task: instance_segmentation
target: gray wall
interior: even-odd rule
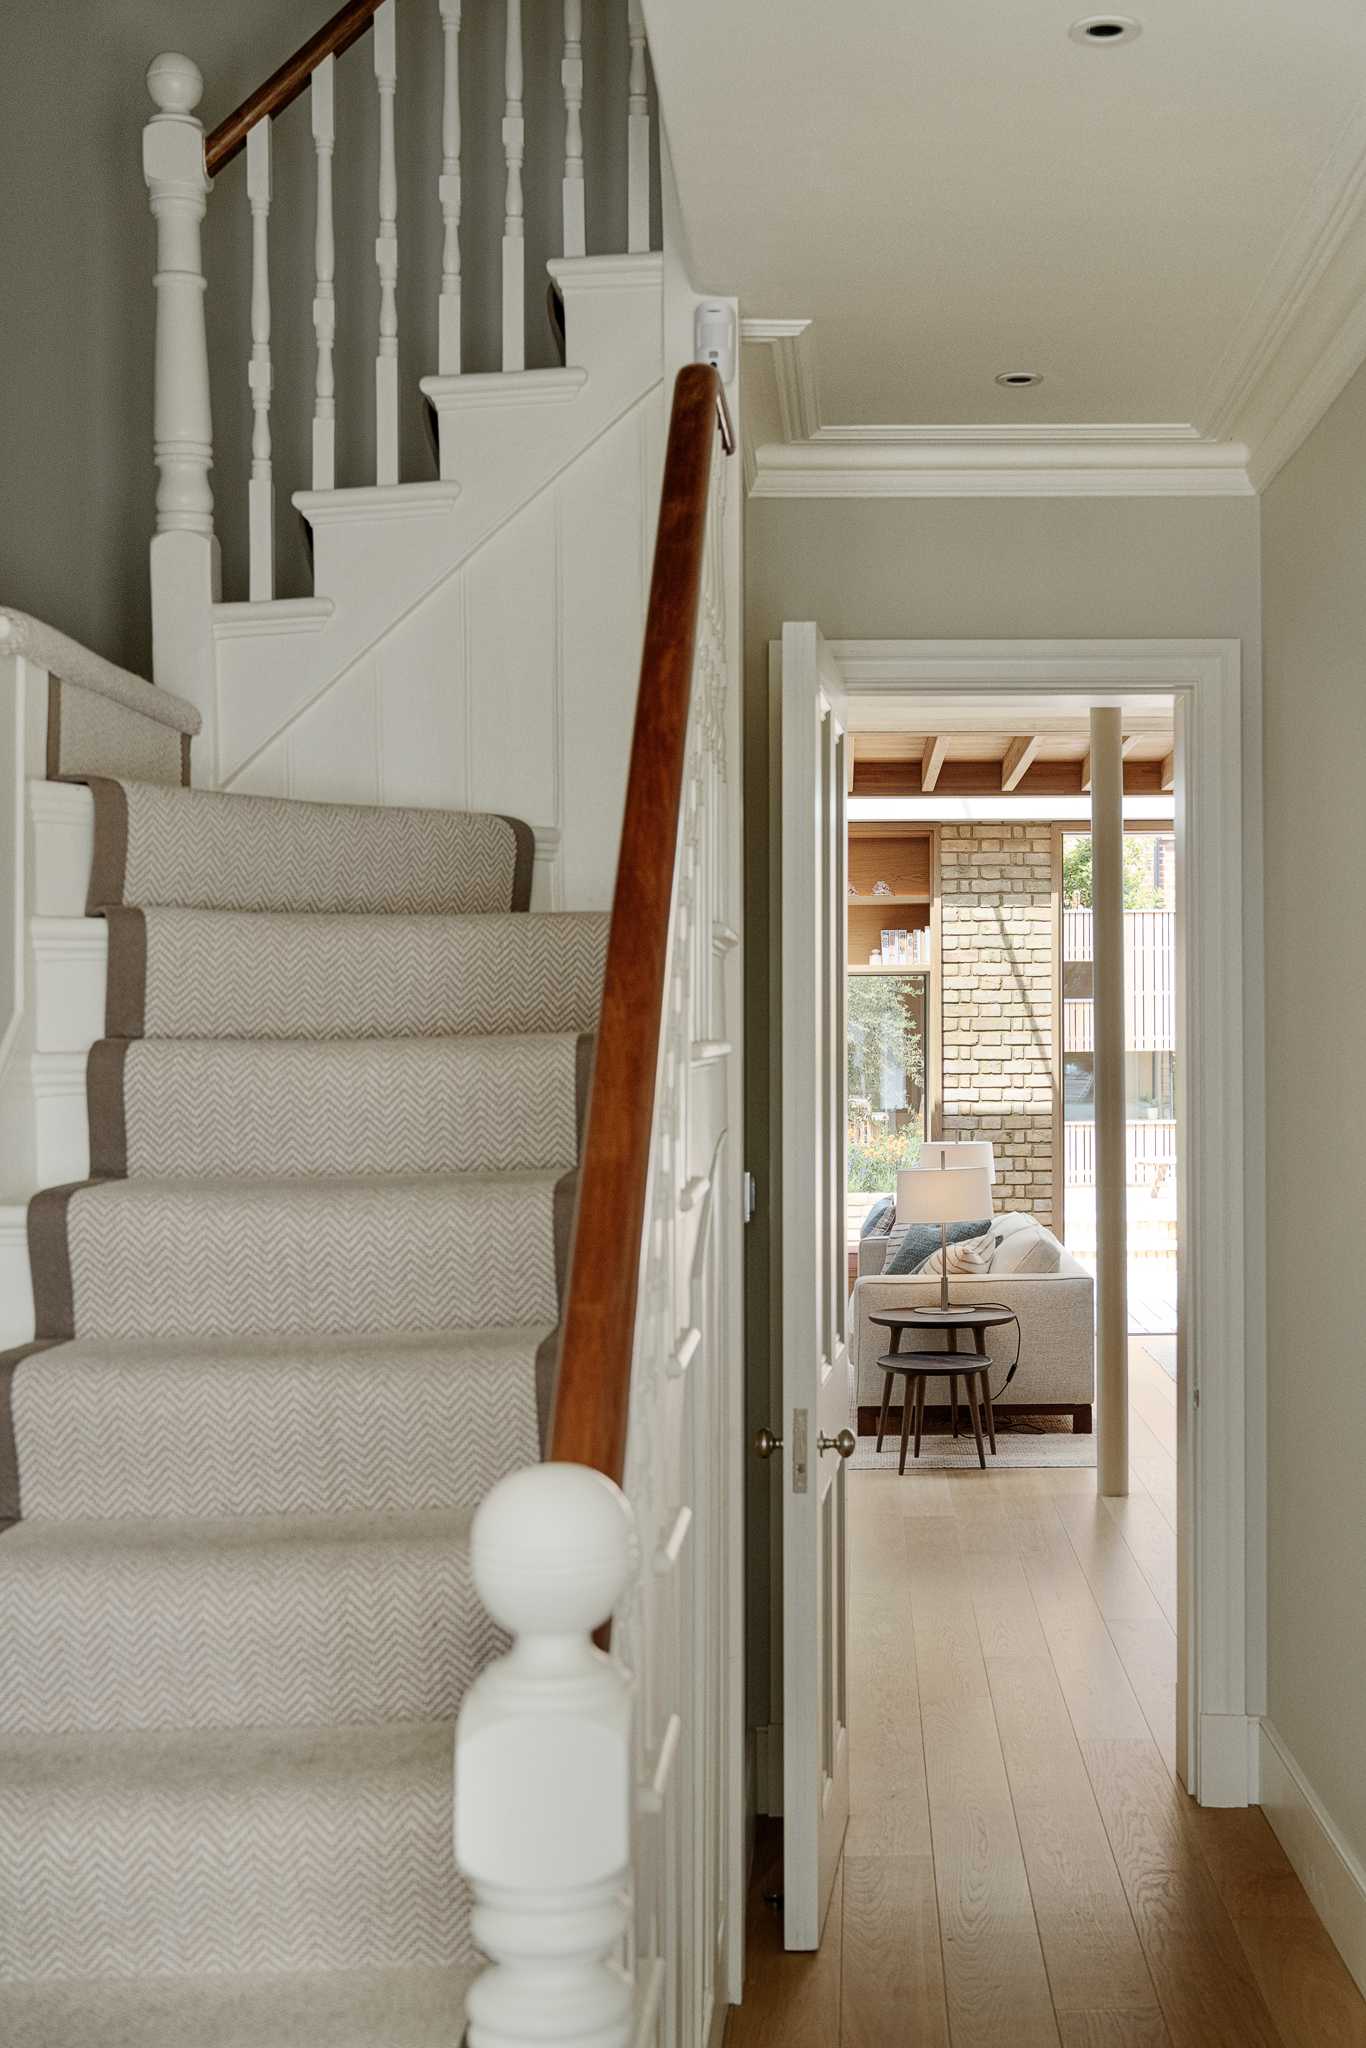
[[[1250,499],[756,500],[749,505],[746,532],[747,1063],[751,1074],[764,1071],[775,1037],[769,1002],[770,942],[767,647],[786,619],[815,619],[828,638],[1235,637],[1242,642],[1247,718],[1244,736],[1246,793],[1255,803],[1261,795],[1259,505]],[[781,1716],[781,1698],[771,1682],[767,1564],[772,1542],[769,1482],[751,1487],[751,1717],[758,1725]],[[770,1379],[771,1191],[762,1187],[760,1213],[748,1236],[750,1414],[753,1427],[776,1416]],[[1248,1158],[1249,1258],[1259,1270],[1262,1205],[1260,1156]],[[1249,1478],[1254,1495],[1260,1486],[1263,1428],[1260,1386],[1249,1387]],[[768,1099],[752,1088],[747,1143],[749,1163],[767,1158]],[[1250,1098],[1261,1091],[1260,993],[1247,1015]],[[1260,933],[1249,928],[1249,987],[1260,990]],[[1254,902],[1259,878],[1257,847],[1250,844],[1247,885]],[[1253,1662],[1259,1659],[1260,1624],[1253,1615]]]
[[[1366,809],[1361,786],[1366,754],[1366,374],[1363,369],[1267,492],[1263,507],[1266,728],[1268,1186],[1275,1191],[1268,1266],[1270,1718],[1357,1857],[1366,1858],[1366,1493],[1366,1263],[1355,1252],[1359,1220],[1366,1212],[1366,1093],[1361,1076],[1366,963],[1361,891],[1366,872]]]
[[[33,612],[108,656],[145,673],[150,655],[146,554],[152,519],[151,384],[153,236],[139,164],[147,63],[162,48],[184,50],[204,71],[206,127],[225,116],[335,10],[329,0],[66,0],[44,8],[3,0],[0,130],[0,260],[5,306],[0,375],[0,600]],[[415,480],[436,474],[417,378],[435,370],[441,224],[439,204],[441,56],[437,0],[399,0],[399,298],[403,476]],[[276,124],[272,257],[279,595],[304,594],[311,586],[304,530],[287,499],[310,480],[313,157],[306,96]],[[378,302],[375,262],[376,111],[370,43],[364,38],[337,65],[338,483],[373,482],[373,358]],[[215,491],[226,597],[245,597],[249,244],[244,155],[223,171],[209,202],[205,244],[215,421]],[[502,11],[466,7],[463,35],[465,368],[498,369],[502,200]],[[559,250],[559,181],[563,131],[559,0],[525,0],[529,367],[554,360],[542,308],[545,258]],[[625,0],[586,0],[585,39],[589,253],[625,247]]]

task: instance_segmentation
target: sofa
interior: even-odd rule
[[[950,1253],[950,1302],[998,1301],[1016,1312],[1020,1327],[1020,1363],[1008,1390],[996,1393],[1015,1354],[1016,1334],[1012,1324],[987,1332],[987,1354],[993,1362],[992,1385],[995,1409],[1044,1414],[1070,1414],[1075,1431],[1090,1431],[1094,1420],[1094,1283],[1091,1276],[1048,1231],[1033,1225],[1037,1240],[1056,1252],[1056,1271],[991,1270],[991,1266],[957,1273]],[[875,1233],[861,1239],[849,1317],[850,1355],[859,1434],[875,1433],[884,1389],[884,1375],[875,1361],[892,1346],[892,1332],[870,1323],[870,1315],[906,1307],[937,1305],[940,1297],[939,1271],[886,1275],[883,1269],[898,1238]],[[902,1349],[945,1349],[945,1334],[927,1331],[913,1343],[903,1334]],[[931,1381],[927,1392],[931,1405],[947,1401],[947,1384]],[[899,1414],[901,1383],[893,1383],[893,1409]],[[1015,1224],[1015,1218],[996,1218],[996,1226]]]

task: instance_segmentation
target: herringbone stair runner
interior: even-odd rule
[[[553,1377],[554,1339],[607,920],[529,912],[531,837],[516,821],[454,814],[359,810],[97,780],[90,909],[108,918],[107,1034],[88,1061],[92,1181],[35,1196],[29,1211],[38,1341],[0,1369],[9,1396],[0,1424],[0,1726],[0,2039],[12,2048],[451,2048],[475,1957],[450,1846],[453,1720],[463,1691],[501,1644],[470,1586],[467,1533],[473,1508],[500,1476],[540,1455]]]

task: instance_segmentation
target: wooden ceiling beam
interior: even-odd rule
[[[946,756],[948,743],[945,736],[932,736],[926,739],[922,757],[921,774],[921,792],[927,794],[934,791]]]
[[[1001,789],[1004,794],[1014,791],[1032,763],[1042,744],[1042,737],[1038,734],[1016,738],[1008,747],[1001,766]]]
[[[1083,757],[1081,787],[1082,793],[1089,793],[1091,788],[1091,755],[1089,747]],[[1121,743],[1121,759],[1128,759],[1140,742],[1142,735],[1124,734]]]
[[[1174,752],[1166,755],[1162,760],[1160,766],[1160,786],[1162,793],[1174,792]]]

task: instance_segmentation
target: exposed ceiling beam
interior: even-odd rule
[[[922,757],[921,780],[921,792],[927,794],[934,791],[947,751],[947,739],[943,736],[932,736],[926,740]]]
[[[1161,761],[1160,780],[1160,787],[1163,793],[1174,791],[1174,753],[1170,753]]]
[[[1035,734],[1016,738],[1008,747],[1002,763],[1001,776],[1001,791],[1008,794],[1015,789],[1034,759],[1042,743],[1042,736]]]

